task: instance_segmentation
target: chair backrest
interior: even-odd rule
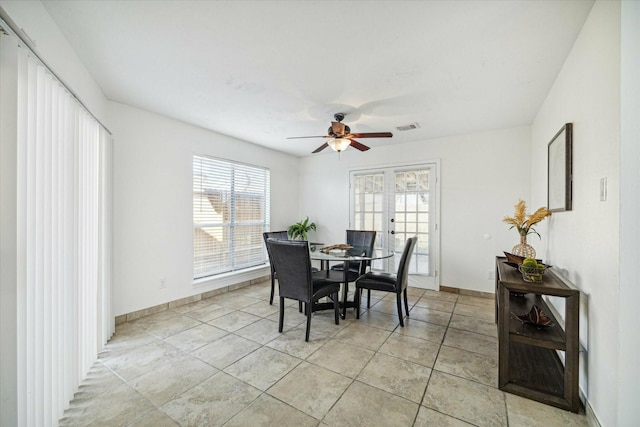
[[[346,230],[346,243],[352,246],[365,249],[371,253],[374,248],[376,235],[376,231],[349,230]]]
[[[275,271],[275,268],[271,260],[271,256],[268,245],[266,245],[267,240],[270,238],[281,240],[289,240],[287,231],[275,231],[271,232],[264,232],[263,237],[266,247],[267,247],[267,251],[271,266],[270,266],[272,276]]]
[[[361,248],[367,252],[367,256],[374,252],[373,251],[375,245],[376,231],[350,230],[346,230],[346,243],[356,248],[360,249]],[[367,266],[371,265],[371,261],[367,261],[358,264],[357,262],[350,262],[350,269],[356,268],[360,267],[360,273],[364,274]]]
[[[408,277],[409,263],[418,238],[414,236],[408,239],[405,245],[399,264],[397,275],[397,279],[396,285],[398,290],[403,290],[407,287],[408,283]]]
[[[266,243],[271,257],[271,261],[275,266],[277,273],[280,296],[295,299],[300,301],[309,302],[313,293],[312,286],[311,263],[307,241],[284,240],[280,240],[269,238]]]

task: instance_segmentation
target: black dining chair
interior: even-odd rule
[[[265,244],[267,248],[267,253],[270,261],[271,289],[270,298],[269,302],[271,306],[273,303],[275,286],[276,272],[274,264],[271,260],[271,255],[269,251],[269,247],[266,243],[269,238],[281,240],[289,240],[287,231],[275,231],[271,232],[264,232],[263,237]]]
[[[376,231],[358,230],[346,230],[346,243],[358,249],[362,249],[369,254],[373,252],[375,245]],[[367,268],[371,266],[371,261],[364,261],[360,262],[356,261],[350,261],[348,265],[348,282],[353,282],[360,276],[366,272]],[[344,262],[331,267],[332,270],[337,271],[344,271]],[[370,290],[368,293],[367,307],[370,307]]]
[[[407,318],[409,315],[408,300],[407,296],[408,272],[409,262],[417,241],[417,237],[412,237],[407,240],[400,260],[398,270],[396,274],[371,271],[359,277],[355,282],[356,288],[355,292],[356,310],[356,318],[359,319],[360,315],[360,302],[362,289],[383,291],[387,292],[396,293],[396,297],[397,307],[400,325],[404,327],[401,298],[403,297]]]
[[[279,333],[283,330],[285,304],[283,299],[287,298],[296,300],[304,304],[307,319],[305,341],[309,341],[311,319],[314,303],[325,297],[330,297],[333,301],[335,324],[339,324],[338,294],[340,287],[340,283],[313,280],[312,276],[311,261],[307,241],[279,240],[270,238],[266,242],[271,258],[276,270],[279,289],[280,306],[279,319]]]

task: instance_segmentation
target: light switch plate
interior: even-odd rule
[[[600,201],[606,201],[607,199],[607,179],[608,178],[604,177],[600,179]]]

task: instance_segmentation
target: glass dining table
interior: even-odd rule
[[[384,249],[375,249],[369,254],[367,248],[355,247],[345,250],[335,250],[324,252],[320,249],[313,250],[314,246],[310,246],[310,258],[321,262],[321,270],[313,273],[313,278],[318,280],[329,281],[343,284],[342,291],[342,300],[340,304],[342,318],[346,318],[346,309],[358,306],[356,300],[348,301],[349,266],[351,262],[364,262],[389,258],[393,256],[395,252]],[[313,308],[314,311],[334,308],[332,302],[325,303],[317,303]],[[333,270],[329,269],[330,263],[343,262],[343,270]]]

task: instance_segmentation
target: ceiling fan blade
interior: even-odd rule
[[[372,133],[356,133],[348,135],[348,137],[361,138],[386,138],[391,137],[394,135],[390,132],[374,132]]]
[[[334,134],[338,136],[344,135],[345,125],[342,123],[333,121],[331,127]]]
[[[323,144],[311,153],[317,153],[323,150],[328,147],[328,143],[326,142]]]
[[[362,151],[366,151],[370,149],[371,148],[367,146],[363,144],[362,144],[357,141],[353,139],[349,138],[349,139],[351,142],[351,147],[355,148],[358,150]]]
[[[326,135],[324,136],[308,136],[292,137],[288,137],[285,139],[295,139],[312,138],[329,138],[331,137]]]

